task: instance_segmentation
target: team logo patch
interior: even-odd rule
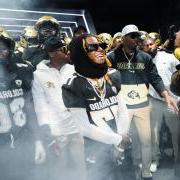
[[[133,90],[128,93],[128,97],[132,99],[139,98],[140,100],[140,96],[138,92],[134,90]]]
[[[18,80],[20,79],[16,80],[15,81],[16,85],[19,87],[21,87],[22,83],[22,80]]]
[[[55,88],[55,86],[53,82],[48,81],[49,82],[46,82],[47,89],[48,88]]]

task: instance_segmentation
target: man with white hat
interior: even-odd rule
[[[118,48],[113,51],[109,53],[109,59],[111,60],[113,68],[117,69],[121,72],[122,80],[122,87],[121,91],[126,101],[126,104],[128,108],[130,119],[134,121],[139,136],[140,142],[137,147],[141,147],[141,154],[137,155],[133,154],[133,158],[135,166],[142,162],[142,171],[141,175],[144,180],[152,180],[152,175],[150,171],[150,167],[152,158],[151,145],[151,140],[150,117],[150,110],[148,98],[148,92],[149,84],[151,84],[159,94],[161,97],[165,98],[165,102],[172,107],[178,111],[178,108],[174,100],[169,95],[167,91],[161,78],[158,73],[155,65],[153,64],[151,56],[137,48],[140,39],[141,33],[136,25],[131,24],[125,26],[122,30],[123,46]],[[133,152],[137,152],[137,149],[133,148]]]

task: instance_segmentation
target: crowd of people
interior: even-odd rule
[[[15,41],[2,26],[0,30],[0,147],[0,169],[2,180],[71,180],[75,179],[86,180],[124,180],[123,165],[131,159],[129,170],[133,173],[132,180],[152,180],[154,172],[158,171],[165,148],[160,145],[166,132],[162,126],[167,126],[172,144],[172,158],[174,166],[173,180],[180,178],[180,115],[179,111],[180,93],[180,65],[178,48],[180,48],[180,32],[171,31],[170,35],[163,44],[159,33],[153,32],[140,31],[136,25],[132,24],[127,25],[113,36],[109,33],[91,34],[87,32],[85,27],[80,26],[75,29],[72,38],[62,36],[60,23],[53,16],[41,16],[33,26],[26,27],[19,41]]]

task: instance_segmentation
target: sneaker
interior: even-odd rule
[[[157,171],[157,166],[158,166],[156,162],[152,162],[150,167],[150,171],[153,173]]]
[[[141,163],[138,165],[141,170],[142,168],[142,163]]]

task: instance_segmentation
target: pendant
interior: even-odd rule
[[[131,67],[131,62],[129,60],[128,65],[128,69],[132,68]]]
[[[101,95],[101,101],[105,100],[104,99],[104,95]]]
[[[129,70],[129,72],[134,73],[136,72],[133,70]]]

